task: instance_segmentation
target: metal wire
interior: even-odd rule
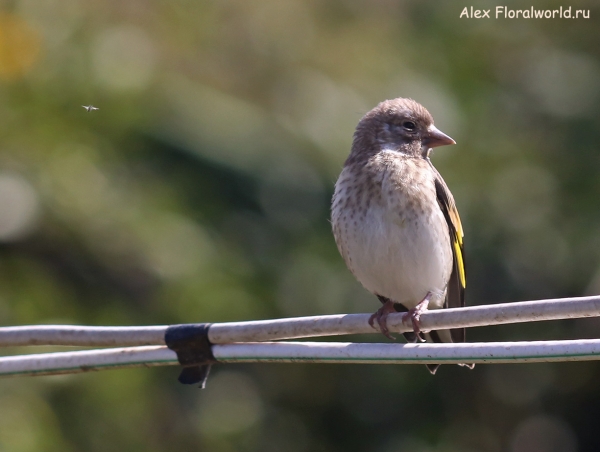
[[[387,364],[422,364],[441,363],[445,364],[474,363],[521,363],[595,360],[600,358],[600,339],[588,340],[443,344],[343,343],[299,342],[272,342],[213,345],[213,353],[218,362],[227,363],[253,362],[308,363]],[[0,358],[0,376],[26,376],[84,372],[131,367],[173,365],[178,365],[176,353],[162,345],[27,355]]]
[[[308,342],[266,342],[280,339],[365,333],[379,333],[368,324],[369,314],[338,315],[212,324],[209,333],[213,353],[218,362],[288,362],[400,364],[445,363],[510,363],[593,360],[600,359],[600,340],[442,344],[412,344],[390,343],[375,344]],[[40,375],[83,372],[95,370],[142,366],[174,365],[178,363],[175,353],[163,345],[166,326],[130,327],[101,327],[50,325],[7,327],[0,328],[0,346],[53,345],[80,346],[135,346],[118,348],[0,357],[0,375]],[[482,326],[548,320],[600,316],[600,296],[533,301],[430,311],[421,314],[421,325],[424,330]],[[411,331],[413,327],[402,324],[402,314],[390,314],[387,324],[392,332]]]
[[[550,320],[600,316],[600,296],[531,301],[427,311],[421,315],[422,329],[427,330],[482,326]],[[255,342],[337,335],[379,333],[368,324],[369,314],[335,315],[240,322],[218,323],[212,325],[209,332],[209,338],[212,343],[217,344],[240,342]],[[54,345],[77,346],[123,346],[164,345],[164,336],[167,326],[129,327],[104,327],[52,325],[0,327],[0,346]],[[412,331],[412,326],[402,323],[402,314],[390,314],[387,323],[391,332]]]

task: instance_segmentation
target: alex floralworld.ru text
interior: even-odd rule
[[[460,14],[459,18],[482,19],[488,19],[492,18],[499,19],[513,19],[517,18],[530,19],[551,19],[555,18],[566,19],[575,19],[579,18],[590,19],[590,10],[572,10],[572,7],[563,8],[562,6],[558,9],[536,9],[532,6],[527,9],[510,9],[505,6],[496,6],[493,17],[491,14],[492,9],[484,10],[465,6]]]

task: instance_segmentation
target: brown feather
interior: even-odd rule
[[[435,181],[437,200],[439,205],[443,213],[448,225],[453,256],[453,267],[449,282],[448,282],[445,306],[449,308],[464,307],[465,302],[466,277],[463,238],[463,231],[458,212],[453,198],[445,183],[435,168],[431,165],[437,175]],[[465,342],[465,328],[450,329],[450,331],[453,342]]]

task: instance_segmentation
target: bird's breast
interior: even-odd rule
[[[447,224],[437,203],[433,178],[424,168],[422,174],[415,174],[414,168],[406,168],[401,165],[386,165],[379,171],[372,171],[368,168],[345,168],[337,182],[332,207],[332,223],[337,245],[349,268],[360,282],[371,292],[387,297],[410,308],[420,301],[430,291],[436,293],[432,308],[441,306],[452,267],[452,255]]]

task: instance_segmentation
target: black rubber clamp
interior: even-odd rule
[[[207,323],[202,323],[198,324],[185,324],[169,326],[165,333],[165,343],[168,348],[176,352],[179,362],[183,367],[178,379],[181,384],[195,384],[200,383],[200,388],[204,388],[210,371],[211,365],[217,362],[212,352],[212,344],[208,338],[208,332],[211,324]]]

